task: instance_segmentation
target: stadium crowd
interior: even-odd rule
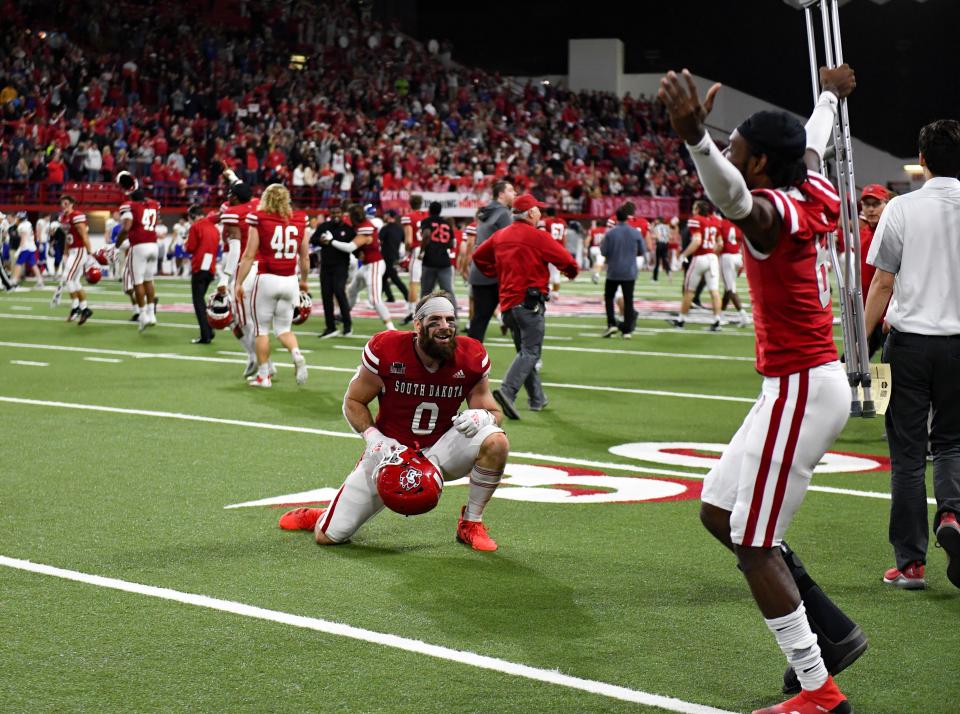
[[[483,192],[497,178],[510,174],[517,188],[569,213],[586,213],[590,197],[626,195],[701,197],[702,189],[659,104],[650,99],[596,92],[575,93],[546,83],[521,86],[496,74],[455,64],[449,42],[423,44],[372,17],[368,5],[336,0],[321,3],[214,0],[197,8],[198,17],[186,18],[169,7],[85,0],[74,3],[28,0],[3,7],[16,26],[29,28],[0,46],[0,101],[4,120],[0,145],[0,182],[43,202],[52,202],[64,181],[110,181],[119,170],[130,170],[165,205],[185,205],[206,195],[196,187],[215,186],[225,165],[256,187],[282,180],[301,203],[325,205],[345,199],[375,203],[381,190]]]

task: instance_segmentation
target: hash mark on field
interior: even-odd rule
[[[556,670],[543,669],[462,650],[458,650],[392,634],[373,631],[341,623],[248,605],[243,603],[75,571],[0,555],[0,565],[19,570],[101,587],[287,625],[382,646],[555,685],[642,705],[658,707],[683,714],[734,714],[727,711],[674,698],[564,674]]]
[[[84,360],[87,361],[103,363],[118,364],[123,362],[119,359],[110,358],[90,357],[85,357]]]
[[[20,360],[11,360],[10,363],[15,365],[28,366],[41,367],[45,367],[49,366],[49,363],[45,362],[30,361]]]
[[[15,310],[26,311],[31,311],[33,307],[29,306],[13,305],[12,304],[11,309]]]

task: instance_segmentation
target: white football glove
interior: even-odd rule
[[[402,449],[405,447],[398,441],[386,436],[375,427],[369,427],[362,435],[367,445],[363,456],[363,460],[376,466],[386,456],[395,449]]]
[[[452,418],[454,428],[459,432],[468,438],[472,438],[483,428],[495,423],[494,417],[488,410],[482,409],[469,409]]]

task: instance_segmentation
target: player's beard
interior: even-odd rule
[[[425,327],[421,327],[418,336],[418,342],[425,353],[431,357],[438,360],[446,360],[452,357],[456,349],[457,344],[456,333],[456,329],[438,329],[434,331],[434,336],[430,335]],[[449,340],[444,343],[437,342],[435,338],[436,334],[443,335],[449,335]]]

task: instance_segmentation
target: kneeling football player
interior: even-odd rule
[[[452,295],[439,291],[420,300],[414,314],[414,332],[389,330],[374,335],[363,349],[360,365],[344,397],[343,410],[350,427],[367,441],[363,456],[326,509],[298,508],[280,518],[280,527],[289,530],[314,530],[319,545],[345,543],[362,525],[385,507],[376,482],[381,462],[407,447],[421,452],[439,471],[445,480],[454,480],[469,475],[469,494],[457,526],[456,539],[476,550],[496,551],[497,543],[489,536],[482,521],[483,512],[503,474],[510,445],[500,425],[502,415],[489,389],[490,360],[481,342],[458,334]],[[375,421],[368,407],[377,398],[379,410]],[[465,400],[468,408],[461,414],[456,413]]]

